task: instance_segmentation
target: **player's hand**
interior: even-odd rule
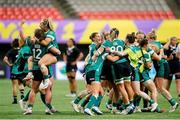
[[[22,27],[24,25],[25,21],[24,18],[20,23],[20,27]]]
[[[172,60],[174,58],[172,54],[169,56],[169,60]]]
[[[76,65],[78,63],[75,61],[70,64],[72,65]]]
[[[162,58],[167,59],[167,55],[163,55]]]
[[[32,73],[33,72],[29,72],[23,80],[27,81],[33,79],[34,79],[34,77]]]
[[[105,49],[106,51],[106,52],[110,53],[111,51],[111,49],[109,47]]]
[[[14,66],[12,65],[14,64],[9,64],[10,67]]]
[[[94,54],[92,57],[93,62],[94,60],[95,62],[97,58]]]

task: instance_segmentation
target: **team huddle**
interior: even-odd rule
[[[86,81],[86,89],[80,92],[76,99],[71,102],[73,108],[75,112],[81,112],[91,116],[95,114],[102,115],[103,113],[99,108],[104,95],[104,90],[108,88],[109,90],[109,99],[106,104],[106,108],[110,110],[114,114],[121,114],[125,115],[143,111],[163,113],[163,111],[158,104],[158,90],[162,94],[165,99],[170,103],[170,108],[169,112],[173,112],[178,108],[178,104],[169,91],[171,78],[173,74],[175,74],[176,80],[179,81],[180,77],[180,68],[179,53],[178,51],[180,46],[176,44],[177,38],[173,36],[170,41],[164,47],[167,51],[167,55],[164,54],[163,47],[160,42],[156,40],[157,38],[156,34],[154,30],[146,35],[142,32],[127,34],[125,41],[118,39],[119,31],[117,28],[112,28],[110,32],[104,33],[102,35],[96,32],[92,33],[90,37],[92,43],[89,47],[89,52],[85,60],[85,72],[84,77]],[[156,71],[155,78],[152,78],[149,73],[153,65]],[[140,109],[140,101],[142,97],[146,101],[143,109]],[[167,59],[173,63],[169,66]],[[80,104],[80,102],[84,97],[84,99]],[[177,86],[180,84],[177,82]],[[174,48],[173,50],[170,48]]]
[[[172,37],[170,41],[163,46],[160,42],[155,39],[158,39],[154,30],[146,35],[142,32],[127,34],[125,40],[118,39],[119,31],[117,28],[112,28],[109,32],[105,32],[102,34],[95,32],[90,35],[92,42],[89,46],[89,52],[85,59],[84,77],[86,82],[86,89],[80,92],[75,99],[70,103],[76,112],[81,112],[93,116],[94,114],[101,115],[104,113],[99,109],[100,104],[107,89],[109,98],[106,104],[106,108],[114,114],[121,114],[125,115],[143,111],[156,112],[160,113],[164,112],[158,104],[158,91],[170,104],[170,108],[169,112],[173,112],[179,107],[177,102],[171,95],[170,90],[170,84],[173,75],[175,75],[177,90],[180,96],[180,46],[176,42],[178,38]],[[9,52],[4,59],[5,63],[11,66],[11,79],[19,79],[19,88],[21,92],[21,99],[19,103],[24,115],[32,114],[32,113],[36,95],[39,91],[41,99],[46,108],[45,113],[51,115],[57,111],[51,103],[52,99],[53,73],[52,64],[55,64],[60,58],[61,53],[58,47],[58,44],[56,40],[56,36],[50,19],[44,19],[39,23],[40,28],[35,29],[33,37],[28,36],[24,36],[22,29],[24,22],[23,20],[20,26],[19,35],[21,39],[14,41],[14,45],[16,48],[17,58],[13,61],[13,65],[6,59],[11,56],[12,58],[12,51]],[[77,70],[76,62],[72,65],[68,65],[67,73],[72,69]],[[154,78],[149,75],[152,67],[156,69],[156,74]],[[141,99],[145,99],[145,108],[141,109],[140,104]],[[72,74],[68,74],[68,78],[74,81],[75,77],[75,72]],[[76,97],[76,85],[71,85],[75,87],[70,92]],[[26,95],[24,95],[24,87],[26,86],[30,88]],[[17,95],[13,92],[14,99],[13,103],[17,103]],[[76,50],[77,55],[72,55],[77,57],[80,53],[79,50]],[[82,59],[83,55],[79,55],[78,60]],[[70,59],[68,63],[73,62],[73,58]],[[19,44],[17,48],[17,44]]]

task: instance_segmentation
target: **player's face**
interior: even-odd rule
[[[113,31],[110,35],[110,36],[113,40],[116,36],[115,31]]]
[[[99,44],[103,43],[102,42],[102,38],[100,34],[96,34],[94,40]]]
[[[74,46],[73,45],[73,41],[72,40],[68,40],[67,42],[67,46],[70,47]]]
[[[43,30],[47,29],[46,28],[43,24],[43,21],[41,21],[39,25],[39,27]]]
[[[177,41],[175,37],[174,39],[171,40],[171,43],[173,46],[176,45]]]
[[[145,37],[144,34],[137,34],[136,37],[137,40],[140,40],[144,38]]]
[[[149,42],[151,39],[149,35],[146,36],[146,37]]]

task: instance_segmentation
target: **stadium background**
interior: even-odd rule
[[[38,27],[39,22],[42,18],[49,17],[53,19],[54,23],[54,28],[59,46],[60,50],[63,52],[66,46],[65,44],[68,38],[74,38],[78,47],[79,47],[86,57],[88,50],[88,46],[91,42],[89,38],[90,34],[95,31],[100,32],[107,31],[114,27],[118,28],[120,32],[120,38],[124,39],[127,33],[135,32],[139,30],[146,33],[150,32],[152,28],[156,29],[158,38],[162,43],[165,43],[169,37],[174,36],[180,37],[180,0],[0,0],[0,59],[0,74],[1,78],[9,77],[9,68],[3,64],[2,59],[5,54],[10,48],[10,44],[13,38],[18,37],[18,25],[22,19],[26,19],[26,23],[23,28],[25,35],[33,35],[34,29]],[[56,70],[56,75],[60,72],[60,77],[56,77],[59,78],[65,78],[61,75],[65,76],[64,67],[63,63],[58,63],[61,65],[54,66],[54,70]],[[80,74],[82,70],[83,63],[81,63],[80,68]]]

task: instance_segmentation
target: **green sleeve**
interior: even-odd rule
[[[51,31],[47,33],[46,38],[51,38],[53,42],[54,39],[55,41],[55,35],[53,31]]]

